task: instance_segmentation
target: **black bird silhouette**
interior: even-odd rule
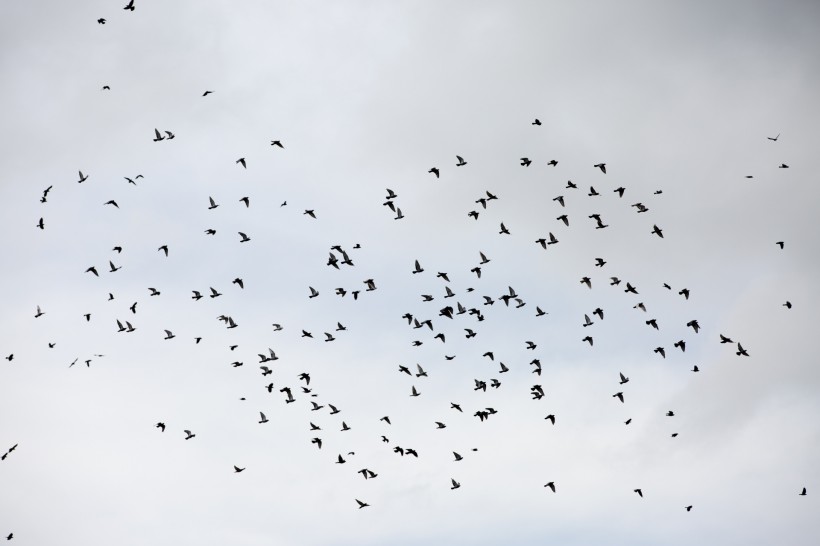
[[[356,499],[354,499],[358,505],[358,508],[361,509],[365,507],[369,507],[370,505],[360,500]]]
[[[664,359],[665,357],[665,349],[662,347],[658,347],[654,349],[653,352],[660,354]]]
[[[506,227],[505,228],[503,221],[500,225],[500,230],[499,234],[507,234],[509,235],[510,233]]]
[[[653,225],[653,229],[651,233],[654,234],[658,235],[661,238],[663,238],[663,234],[661,229],[656,225]]]
[[[235,163],[240,164],[246,169],[246,162],[244,157],[237,159]]]
[[[44,228],[44,219],[41,217],[36,225],[36,227],[40,228],[42,231]]]
[[[460,483],[455,480],[456,479],[451,479],[452,486],[451,487],[451,491],[460,487]]]
[[[604,163],[600,163],[594,165],[595,168],[599,168],[605,175],[606,173],[606,164]]]
[[[779,241],[775,244],[779,246],[781,250],[784,248],[784,241]]]
[[[643,496],[642,491],[639,487],[638,489],[632,490],[636,493],[642,498]]]
[[[235,473],[239,473],[245,470],[245,468],[240,468],[235,465],[234,466],[234,471]]]
[[[777,133],[779,134],[775,137],[767,137],[768,140],[773,141],[777,141],[780,135],[780,133]]]
[[[240,236],[241,237],[240,242],[241,243],[247,242],[251,240],[246,234],[242,232],[238,232],[238,233]]]
[[[623,374],[624,373],[619,373],[620,377],[620,381],[619,384],[624,384],[628,382],[629,380],[630,379]]]
[[[435,167],[433,167],[427,171],[429,172],[427,173],[431,173],[435,175],[437,179],[440,175],[439,169]]]
[[[165,138],[166,137],[162,136],[159,130],[155,128],[155,137],[153,140],[154,142],[158,142],[164,140]]]
[[[787,164],[783,163],[780,164],[778,168],[785,169],[789,168],[789,166]]]
[[[463,166],[467,164],[467,163],[462,157],[457,155],[456,157],[458,161],[456,165],[457,166]]]
[[[801,493],[800,491],[799,496],[805,496],[807,495],[807,491],[805,487],[803,487]]]
[[[195,434],[192,434],[190,430],[185,430],[183,431],[186,435],[185,441],[186,440],[188,440],[196,436]]]
[[[540,126],[541,124],[540,120],[536,118],[532,123],[532,125]]]
[[[720,343],[724,344],[727,343],[734,343],[731,339],[721,334],[719,334],[720,339]]]
[[[736,355],[741,356],[746,356],[748,357],[749,355],[745,349],[744,349],[740,343],[737,343],[737,349]]]
[[[556,488],[554,482],[548,482],[548,483],[543,486],[545,487],[549,487],[552,491],[554,493],[556,492]]]
[[[122,9],[127,10],[134,11],[134,0],[130,0],[126,6]]]
[[[619,399],[623,404],[624,400],[624,397],[622,392],[619,392],[613,395],[613,397],[615,397]]]

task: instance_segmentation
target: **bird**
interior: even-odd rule
[[[523,166],[527,167],[531,165],[532,161],[529,159],[525,157],[521,157],[523,158],[520,158],[521,166]]]
[[[661,355],[665,360],[665,349],[662,347],[658,347],[653,350],[653,352],[654,352]]]
[[[156,250],[161,251],[163,251],[166,257],[168,257],[169,253],[169,250],[168,245],[162,245]]]
[[[455,480],[456,479],[451,479],[452,486],[451,487],[451,491],[460,487],[460,483]]]
[[[653,229],[651,233],[654,234],[658,235],[661,238],[663,238],[663,234],[661,229],[656,225],[653,225]]]
[[[311,217],[312,218],[316,219],[315,211],[312,209],[308,209],[310,210],[305,210],[303,213],[303,215],[307,215]]]
[[[134,7],[134,0],[129,0],[128,4],[122,9],[127,10],[129,10],[133,12],[135,8]]]
[[[41,217],[36,225],[39,229],[44,230],[44,221],[43,217]]]
[[[219,205],[215,202],[213,198],[209,196],[209,201],[210,205],[208,208],[208,210],[212,210],[218,207]]]
[[[92,273],[96,276],[99,277],[99,275],[95,267],[93,265],[85,270],[86,273]]]
[[[251,240],[246,234],[242,232],[238,232],[238,233],[240,236],[241,237],[240,242],[241,243],[247,242]]]
[[[354,499],[358,505],[358,508],[361,509],[365,507],[369,507],[370,505],[365,502],[362,501],[357,499]]]
[[[624,373],[619,373],[620,377],[620,381],[619,384],[624,384],[628,382],[629,380],[630,379],[623,374]]]
[[[34,316],[35,318],[39,318],[41,316],[45,314],[41,309],[41,308],[38,304],[36,307],[36,313]]]
[[[467,164],[467,163],[462,157],[457,155],[456,157],[458,161],[456,165],[457,166],[463,166]]]
[[[632,490],[636,493],[642,498],[643,496],[642,491],[639,487],[638,489]]]
[[[420,394],[415,387],[416,386],[412,386],[411,395],[409,396],[414,397],[416,397],[420,395]]]
[[[777,133],[779,134],[775,137],[766,137],[768,140],[773,141],[777,141],[780,135],[780,133]]]
[[[170,330],[164,330],[166,334],[165,340],[168,340],[173,338],[176,337]]]
[[[428,170],[428,173],[430,173],[434,174],[437,179],[440,177],[440,172],[438,168],[434,167],[433,167]]]
[[[419,261],[417,260],[415,260],[414,269],[412,272],[414,274],[420,273],[424,271],[424,270],[420,265]]]
[[[541,124],[540,120],[536,118],[532,123],[532,125],[540,126]]]
[[[789,168],[789,165],[785,164],[786,163],[781,163],[778,168],[785,169]]]
[[[545,416],[545,420],[550,420],[553,426],[554,424],[555,426],[555,416],[552,414]]]
[[[106,23],[106,19],[102,18],[98,18],[100,19],[97,19],[98,24],[104,25]]]
[[[544,487],[549,487],[552,491],[554,493],[556,492],[556,488],[554,482],[551,481],[544,485]]]
[[[686,327],[691,327],[695,332],[696,333],[700,330],[700,326],[697,320],[692,320],[686,323]]]
[[[623,404],[624,402],[624,397],[622,392],[619,392],[611,396],[618,398]]]
[[[792,307],[792,306],[791,302],[787,300],[784,304],[781,304],[786,307],[788,308],[786,309],[791,309]]]
[[[799,496],[806,496],[807,494],[807,490],[804,486],[799,494]]]
[[[309,286],[310,294],[309,299],[317,297],[319,294],[319,292],[312,287]]]
[[[191,431],[189,430],[185,430],[183,431],[186,435],[185,441],[186,440],[188,440],[196,436],[195,434],[191,433]]]
[[[457,462],[462,460],[464,458],[459,453],[455,452],[453,452],[454,458],[454,462]]]
[[[245,468],[239,468],[238,466],[234,465],[234,473],[239,473],[245,470]]]
[[[268,421],[268,420],[263,412],[260,412],[260,419],[259,424],[267,423]]]
[[[509,235],[510,233],[506,227],[505,226],[503,222],[500,225],[500,230],[499,234],[505,234]]]
[[[586,327],[592,325],[593,323],[590,319],[588,315],[585,314],[584,317],[585,323],[581,326]]]
[[[246,170],[246,161],[244,157],[242,157],[235,161],[236,164],[241,164]]]
[[[721,334],[719,334],[721,344],[730,343],[734,343],[731,339]]]
[[[781,250],[784,248],[784,241],[779,241],[775,243],[775,244],[779,246]]]
[[[162,136],[159,130],[155,128],[155,136],[153,140],[154,142],[158,142],[163,140],[167,137]]]
[[[165,130],[164,132],[166,133],[168,141],[175,138],[175,136],[172,132]]]
[[[741,356],[749,356],[748,352],[744,349],[740,343],[737,343],[737,349],[736,355]]]
[[[594,165],[595,168],[599,168],[605,175],[606,173],[606,164],[604,163],[600,163]]]

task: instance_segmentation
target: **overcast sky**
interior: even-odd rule
[[[820,269],[816,222],[820,193],[813,179],[820,122],[820,6],[813,2],[216,2],[135,0],[135,11],[122,10],[125,1],[43,1],[0,4],[0,164],[1,302],[0,376],[0,534],[22,544],[115,545],[334,544],[818,544],[820,480],[820,372],[813,353]],[[355,265],[327,266],[333,245],[341,245]],[[439,310],[459,304],[482,313],[440,317]],[[433,321],[416,330],[401,316]],[[535,242],[551,234],[559,241],[545,249]],[[489,407],[497,411],[482,422],[474,413]],[[228,330],[219,315],[231,316],[238,326]],[[175,134],[155,143],[154,129]],[[512,288],[521,302],[500,300]],[[280,359],[260,365],[271,348]],[[118,333],[117,320],[137,329]]]

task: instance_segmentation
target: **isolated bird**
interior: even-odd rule
[[[554,482],[548,482],[548,483],[543,486],[545,487],[549,487],[552,491],[554,493],[556,492],[556,488]]]
[[[456,166],[463,166],[467,164],[467,163],[462,157],[457,155],[456,157],[458,162],[457,162]]]
[[[186,440],[190,439],[196,436],[195,434],[192,434],[190,430],[185,430],[183,431],[186,435],[185,441]]]
[[[235,163],[240,164],[246,169],[246,161],[244,157],[237,159]]]
[[[594,165],[595,168],[599,168],[605,175],[606,173],[606,164],[604,163],[600,163]]]
[[[130,0],[126,6],[122,9],[127,10],[134,11],[134,0]]]

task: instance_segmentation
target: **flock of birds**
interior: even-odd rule
[[[539,320],[548,315],[541,305],[532,305],[511,285],[501,294],[478,294],[478,289],[451,281],[450,273],[436,270],[434,278],[441,296],[431,290],[419,295],[422,308],[396,316],[412,333],[409,345],[416,348],[428,342],[444,348],[452,336],[461,335],[468,341],[478,336],[485,321],[499,316],[491,313],[496,303],[512,310],[533,309],[532,316]],[[343,412],[334,404],[320,399],[311,384],[312,374],[304,371],[294,378],[271,381],[279,357],[272,347],[257,353],[257,365],[262,381],[259,386],[269,393],[279,392],[282,404],[302,403],[308,416],[305,425],[310,437],[305,439],[319,450],[323,449],[323,435],[329,424],[316,424],[322,416],[336,416]],[[495,367],[490,376],[470,379],[472,390],[478,392],[501,388],[504,374],[529,373],[537,379],[528,392],[533,401],[545,399],[545,388],[540,382],[543,367],[537,355],[523,369],[496,359],[496,351],[488,350],[481,355]],[[532,241],[537,249],[547,250],[560,243],[561,232],[581,222],[566,212],[567,206],[581,192],[576,184],[568,180],[563,192],[552,199],[556,212],[554,229]],[[94,264],[85,266],[84,273],[102,279],[101,273],[111,275],[128,266],[128,252],[113,240],[112,255],[105,258],[107,270]],[[347,248],[335,244],[328,250],[326,266],[335,270],[354,267],[354,256],[363,246],[356,244]],[[608,314],[599,306],[579,318],[580,332],[577,342],[594,347],[593,332]],[[423,395],[422,381],[430,375],[418,362],[414,368],[400,364],[396,372],[409,378],[404,395],[415,399]],[[476,197],[466,217],[478,221],[488,215],[495,202],[503,198],[498,191],[486,191]],[[131,334],[137,331],[138,306],[143,301],[138,299],[123,309],[125,316],[116,318],[112,333]],[[374,278],[367,278],[357,287],[335,287],[332,295],[356,300],[379,289]],[[423,457],[416,448],[392,442],[386,433],[373,441],[387,445],[398,457]],[[484,269],[492,266],[492,258],[476,248],[476,263],[464,269],[480,284]],[[635,297],[641,294],[638,286],[617,276],[609,276],[604,284],[623,291],[624,297]],[[627,404],[629,377],[620,371],[611,396],[619,403]],[[171,328],[156,328],[156,335],[169,342],[199,344],[208,334],[180,340]],[[687,339],[672,339],[670,344],[646,348],[665,360],[668,350],[686,351]],[[483,423],[502,410],[481,404],[467,410],[467,414]],[[384,203],[398,221],[406,218],[398,202],[399,194],[387,188]],[[647,315],[651,306],[634,298],[633,308],[643,314],[645,327],[660,330],[658,318]],[[731,345],[737,357],[750,357],[750,353],[742,344],[721,333],[715,343]],[[331,343],[349,330],[340,320],[335,326],[322,333],[324,343]],[[196,302],[204,298],[216,299],[224,294],[210,285],[207,290],[191,290],[190,298]],[[600,213],[585,215],[595,230],[610,229],[611,225]],[[425,267],[422,259],[417,259],[406,271],[411,276],[434,276]],[[153,142],[166,142],[177,138],[172,131],[154,128]],[[240,327],[233,316],[222,314],[216,318],[221,326],[229,330]],[[305,286],[304,297],[308,300],[326,296],[322,287]],[[694,337],[702,329],[697,319],[687,317],[681,321]],[[651,221],[646,228],[646,236],[664,239],[664,230]],[[355,454],[351,451],[332,456],[333,465],[347,465]],[[354,471],[367,481],[380,477],[376,470],[365,466]],[[446,180],[447,168],[434,166],[427,171],[440,183]],[[202,195],[202,206],[211,212],[221,206],[211,195]],[[577,282],[586,289],[597,288],[599,280],[584,274]],[[113,280],[100,288],[109,301],[115,300],[116,284]],[[173,249],[163,242],[156,247],[160,259],[172,257]],[[357,424],[340,419],[334,428],[341,432],[348,432]],[[641,201],[628,204],[638,214],[648,213],[651,209]],[[590,163],[599,177],[607,176],[607,163]],[[461,402],[451,402],[448,409],[455,415],[466,414]],[[179,427],[182,440],[194,440],[198,436],[190,429]],[[373,416],[385,425],[385,430],[392,430],[391,415]],[[80,169],[76,184],[93,183],[93,179]],[[551,493],[558,493],[558,478],[542,484]],[[505,222],[500,222],[498,234],[505,237],[514,235]],[[146,287],[146,298],[160,297],[163,292],[155,287]],[[590,266],[603,269],[608,262],[603,258],[594,256]],[[48,204],[53,185],[42,190],[40,203]],[[469,168],[470,162],[456,154],[455,168]],[[691,291],[683,286],[675,292],[684,301],[689,300]],[[237,201],[247,209],[252,206],[252,196],[241,196]],[[37,303],[33,319],[42,319],[48,312]],[[431,429],[438,430],[450,427],[444,419],[431,423]],[[612,189],[618,201],[628,195],[626,187]],[[532,158],[520,157],[519,164],[526,169],[536,163]],[[302,214],[312,221],[319,217],[315,209],[305,209]],[[355,497],[353,506],[361,509],[371,506],[367,501]],[[430,318],[429,302],[439,302],[436,318]],[[461,489],[462,483],[452,476],[448,487],[452,490]],[[523,340],[524,347],[535,352],[539,344],[531,340]],[[251,243],[252,237],[240,231],[236,242]],[[279,332],[294,325],[273,323],[272,332]],[[559,418],[551,412],[543,418],[554,427]],[[238,276],[230,283],[245,291],[245,281]],[[128,184],[138,186],[142,175],[124,178]],[[48,230],[45,214],[35,225],[39,230]],[[313,332],[297,327],[304,339],[314,339]],[[587,198],[603,195],[593,186],[589,186]],[[258,424],[263,426],[271,420],[260,410]],[[243,169],[248,169],[246,158],[241,156],[234,162]],[[1,456],[3,462],[18,448],[16,443]],[[453,449],[452,462],[459,463],[465,456]],[[234,368],[244,367],[245,362],[237,357],[230,365]],[[166,432],[165,421],[154,423],[160,434]],[[281,140],[272,140],[270,146],[285,151]],[[100,354],[83,359],[87,369]],[[239,474],[249,469],[235,464],[232,472]],[[204,229],[205,236],[216,236],[216,228]],[[644,490],[637,486],[632,492],[643,499]],[[103,204],[119,209],[119,203],[112,199]],[[236,354],[239,345],[228,346],[228,354]],[[135,6],[132,0],[123,9],[133,13]],[[12,351],[4,358],[10,363],[16,359]],[[557,168],[558,160],[551,159],[546,165]],[[444,353],[445,361],[453,360],[457,355]],[[77,357],[67,365],[72,368],[81,358]],[[777,240],[776,244],[782,251],[786,243]],[[531,125],[541,127],[541,120],[535,119]],[[208,97],[214,90],[207,90],[200,96]],[[100,18],[97,22],[104,26],[108,19]],[[670,409],[665,415],[671,418],[676,414]],[[693,505],[684,505],[685,511],[692,511]],[[664,282],[663,287],[671,292],[673,288]],[[779,135],[767,139],[778,142]],[[790,310],[792,302],[782,304]],[[690,371],[700,372],[695,364]],[[91,322],[91,313],[83,316]],[[798,495],[807,495],[806,487]],[[111,92],[107,84],[102,91]],[[49,342],[50,349],[58,343]]]

